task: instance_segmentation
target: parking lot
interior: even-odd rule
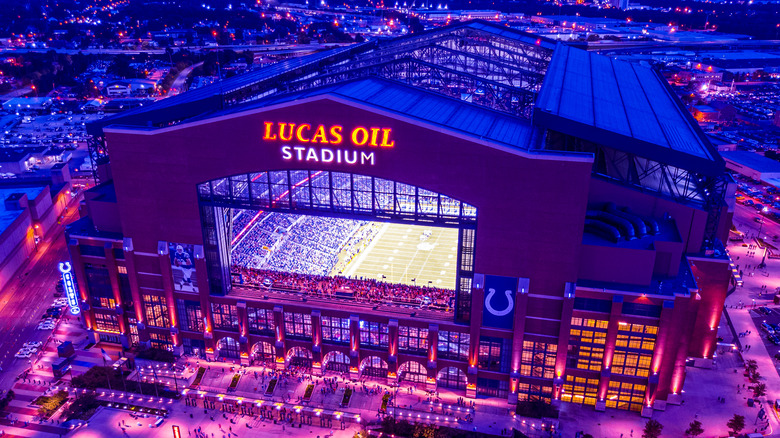
[[[774,363],[776,368],[780,373],[780,360],[777,359],[780,357],[780,329],[780,313],[780,306],[767,306],[749,310],[750,314],[770,356],[774,358]],[[775,334],[777,341],[772,341],[772,336],[766,329],[762,327],[763,322],[770,325]]]
[[[86,141],[86,124],[103,117],[95,114],[53,114],[51,115],[39,115],[19,116],[20,121],[11,129],[2,133],[3,145],[7,146],[24,145],[31,146],[44,145],[74,146],[80,142]]]

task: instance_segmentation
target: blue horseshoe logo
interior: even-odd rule
[[[508,302],[507,306],[504,310],[498,311],[493,308],[491,304],[491,301],[496,292],[494,288],[490,288],[487,296],[485,300],[485,306],[492,315],[500,317],[508,314],[512,311],[513,307],[512,290],[505,290],[505,295]]]

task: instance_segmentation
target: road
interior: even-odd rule
[[[199,62],[188,67],[183,70],[178,74],[176,78],[172,84],[168,94],[170,96],[176,95],[186,91],[185,87],[186,81],[191,72],[196,68],[202,65],[204,62]]]
[[[58,263],[69,258],[64,235],[64,225],[78,219],[78,197],[70,204],[64,223],[51,230],[49,238],[38,245],[38,250],[28,262],[17,272],[15,277],[0,293],[0,333],[4,334],[0,338],[0,389],[9,389],[13,384],[15,377],[30,365],[28,359],[20,359],[13,357],[24,342],[36,340],[43,342],[51,335],[51,330],[41,331],[35,329],[41,316],[52,303],[56,283],[60,276],[57,267]]]
[[[314,51],[344,46],[353,43],[330,43],[322,44],[314,43],[312,44],[274,44],[252,45],[231,45],[185,46],[179,46],[170,48],[175,51],[183,50],[200,51],[233,50],[237,52],[248,50],[252,52],[278,52],[285,53]],[[118,48],[104,49],[93,48],[85,49],[81,49],[41,48],[37,49],[27,48],[0,48],[0,53],[6,54],[25,53],[44,53],[53,52],[73,55],[78,53],[87,54],[110,55],[122,54],[135,55],[143,53],[155,55],[161,55],[166,53],[166,49],[135,49],[131,50]]]

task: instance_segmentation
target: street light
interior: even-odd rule
[[[765,218],[762,214],[761,218],[758,239],[759,237],[760,244],[762,244],[762,248],[764,252],[762,258],[762,262],[758,266],[761,268],[765,267],[766,265],[765,261],[768,250],[767,246],[763,242],[761,235]],[[768,207],[763,207],[761,211],[764,213],[768,212]]]
[[[762,214],[761,218],[759,231],[758,236],[760,240],[764,221],[765,219]],[[764,214],[768,212],[768,207],[764,207],[761,209],[761,213],[765,213]]]

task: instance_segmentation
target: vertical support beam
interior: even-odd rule
[[[389,319],[388,324],[388,383],[397,382],[398,376],[398,320],[394,319]]]
[[[439,328],[438,324],[429,324],[428,331],[428,346],[427,374],[426,389],[429,391],[435,391],[437,384],[436,380],[437,366],[437,353],[439,333]]]
[[[678,338],[675,346],[676,350],[671,351],[674,354],[673,367],[671,374],[671,389],[672,393],[667,397],[667,403],[678,404],[682,402],[681,392],[683,387],[686,375],[686,362],[688,355],[690,336],[683,336]],[[690,296],[679,296],[675,297],[673,321],[679,321],[680,333],[690,333],[694,326],[699,303],[701,299],[698,290],[692,288]]]
[[[354,315],[350,315],[350,323],[349,327],[350,335],[350,352],[349,350],[350,364],[349,373],[351,379],[359,379],[359,370],[358,368],[360,355],[359,344],[359,315]]]
[[[128,277],[133,303],[133,309],[136,321],[137,321],[135,329],[138,331],[138,341],[141,342],[141,334],[137,323],[143,323],[145,322],[139,285],[138,282],[138,272],[136,266],[136,257],[140,257],[135,254],[133,243],[131,238],[123,238],[123,248],[125,256],[125,263],[127,270]]]
[[[249,366],[250,358],[251,354],[250,347],[248,340],[248,322],[247,305],[246,301],[240,300],[236,304],[238,322],[239,324],[239,341],[240,361],[241,365]]]
[[[659,330],[657,334],[653,356],[651,360],[651,374],[647,388],[645,398],[645,405],[652,404],[654,408],[660,410],[665,410],[669,384],[671,380],[671,367],[663,366],[667,353],[671,348],[670,343],[676,344],[678,340],[676,333],[680,333],[676,330],[674,318],[674,301],[670,300],[664,300],[662,306],[661,314],[659,320]]]
[[[286,364],[285,362],[286,358],[285,341],[284,321],[283,308],[280,306],[275,306],[273,310],[274,312],[274,317],[276,328],[276,339],[275,343],[276,355],[276,369],[284,369]]]
[[[467,380],[466,397],[475,398],[477,394],[477,384],[479,352],[479,348],[481,332],[481,327],[483,315],[483,307],[485,292],[485,274],[474,274],[472,286],[470,330],[469,365],[467,372]]]
[[[124,304],[121,295],[118,276],[118,269],[112,243],[106,242],[104,245],[104,250],[106,262],[106,267],[109,275],[109,279],[114,297],[115,305],[114,311],[115,311],[119,325],[120,336],[122,339],[123,346],[127,347],[126,342],[127,329],[123,315],[123,306]]]
[[[607,334],[604,348],[605,348],[602,366],[602,370],[599,382],[598,397],[596,408],[597,411],[604,411],[606,407],[606,399],[611,373],[610,369],[615,349],[616,342],[620,319],[622,314],[623,295],[614,295],[613,297]]]
[[[313,355],[312,370],[314,375],[321,376],[324,370],[323,370],[322,339],[322,330],[321,313],[318,309],[311,312],[312,330],[312,351]]]
[[[527,278],[519,278],[515,301],[516,303],[513,324],[512,351],[510,373],[510,389],[508,399],[509,404],[516,404],[518,400],[518,393],[520,370],[525,329],[524,324],[527,313],[530,288],[530,280]]]
[[[173,277],[167,241],[158,241],[158,259],[160,266],[160,270],[162,277],[162,281],[166,305],[168,309],[170,328],[178,328],[178,316],[175,311],[175,302],[173,296]],[[174,334],[174,330],[171,330],[171,336],[174,347],[174,354],[181,355],[182,346],[182,342],[178,333]]]
[[[201,306],[201,313],[203,318],[204,334],[204,339],[206,350],[206,357],[210,359],[214,358],[214,354],[216,347],[213,337],[213,328],[214,326],[211,305],[209,298],[208,268],[205,260],[204,247],[197,244],[194,248],[194,255],[195,273],[198,284],[198,293]],[[171,282],[173,281],[171,276]]]
[[[565,287],[557,347],[554,382],[553,389],[553,400],[559,400],[563,386],[570,334],[571,322],[576,288],[576,284],[571,282],[566,282]]]

